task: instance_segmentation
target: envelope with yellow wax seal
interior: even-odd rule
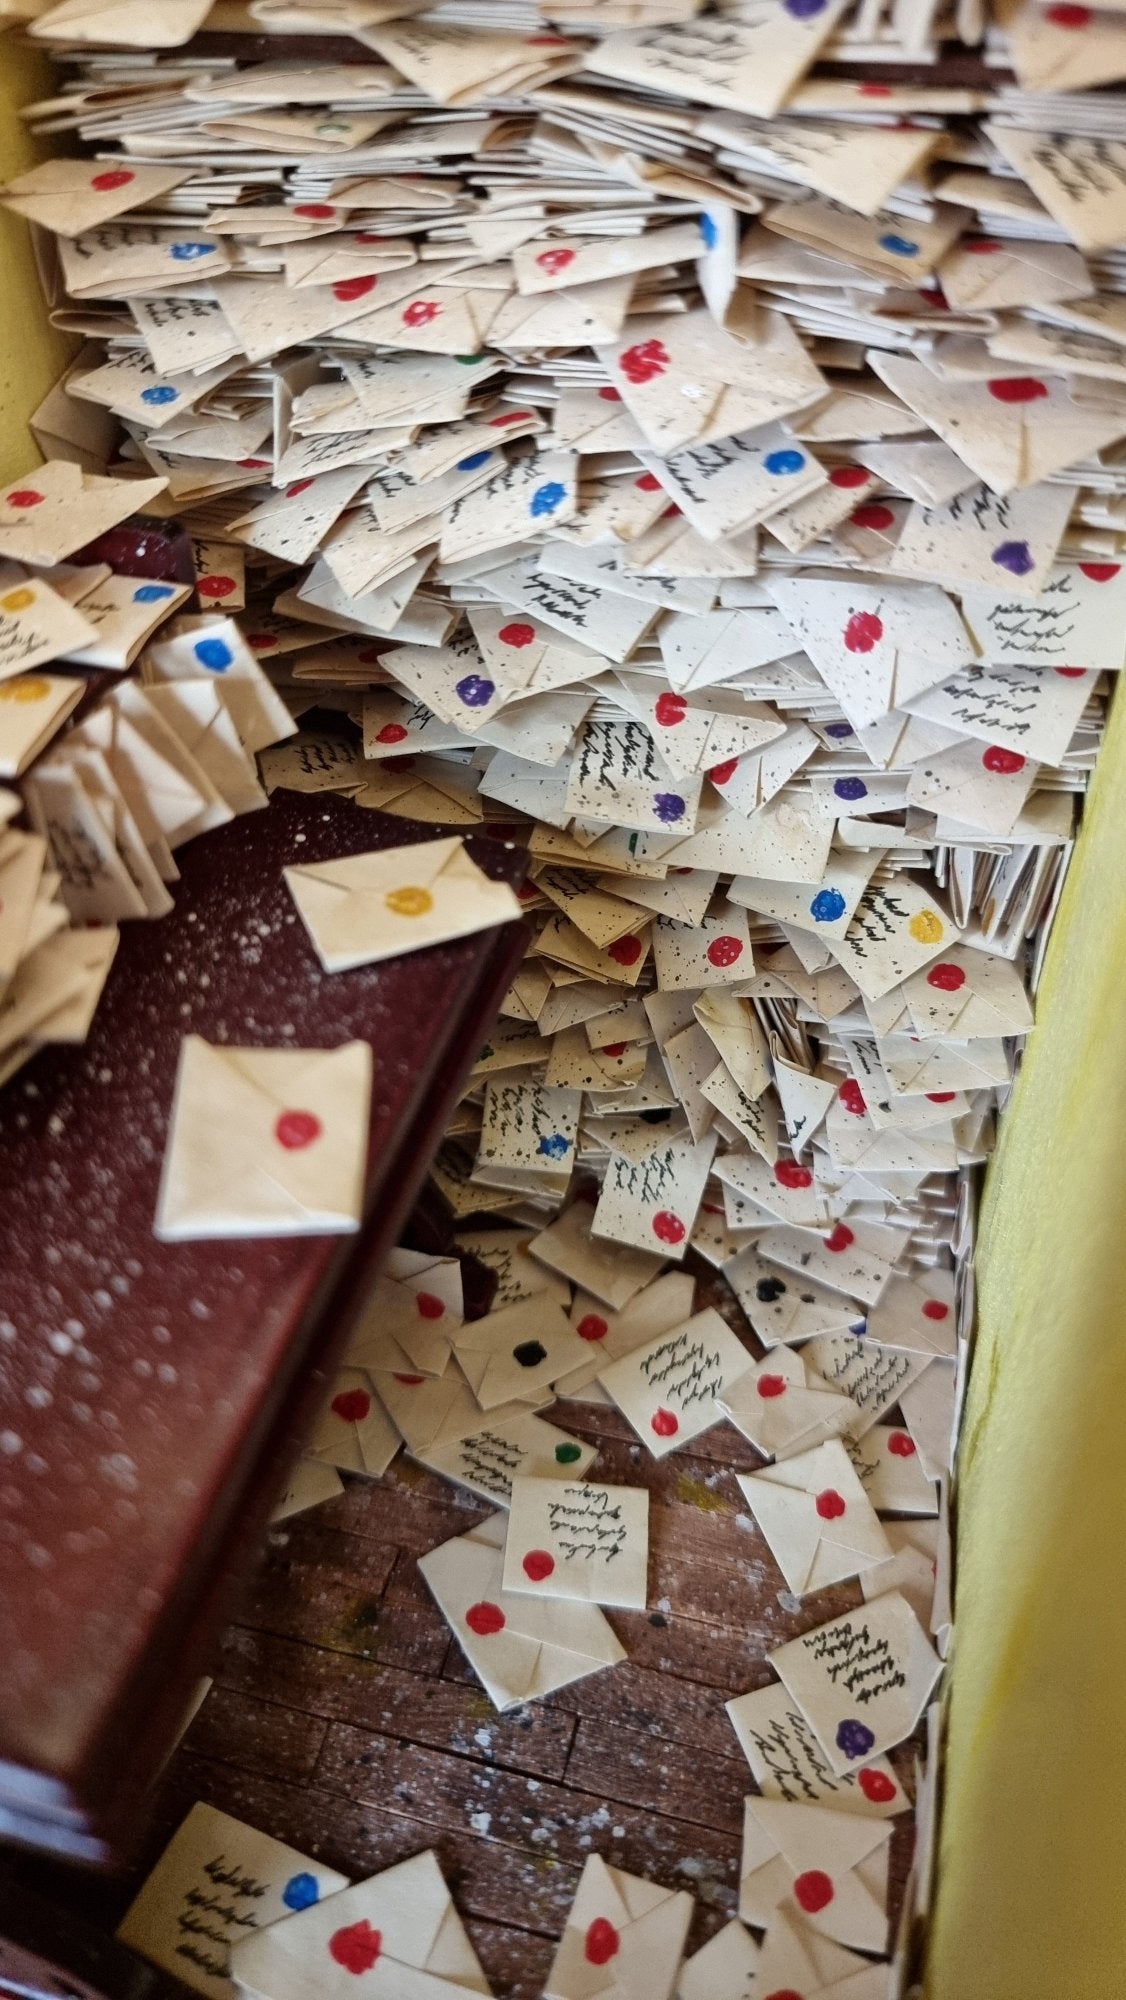
[[[490,880],[467,853],[460,838],[449,837],[384,851],[371,852],[284,869],[285,879],[323,967],[330,972],[376,962],[508,922],[522,915],[518,898],[507,884]]]

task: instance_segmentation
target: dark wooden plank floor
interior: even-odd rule
[[[744,1504],[734,1474],[762,1463],[751,1446],[727,1423],[659,1463],[650,1458],[616,1410],[562,1402],[546,1415],[600,1447],[593,1475],[649,1488],[651,1494],[649,1609],[608,1614],[629,1653],[628,1661],[502,1717],[487,1699],[418,1574],[416,1557],[486,1516],[487,1505],[402,1456],[380,1481],[349,1480],[344,1495],[272,1529],[213,1665],[214,1687],[163,1776],[141,1862],[146,1867],[190,1805],[202,1798],[359,1878],[434,1846],[498,1997],[537,2000],[585,1858],[591,1853],[699,1898],[689,1949],[695,1949],[736,1910],[743,1796],[756,1789],[722,1705],[726,1699],[769,1682],[768,1650],[859,1601],[852,1585],[795,1602]],[[728,1288],[701,1267],[700,1301],[719,1303],[751,1347],[756,1345]],[[910,1819],[897,1829],[893,1874],[901,1883],[910,1854]],[[94,1892],[108,1922],[132,1883]],[[909,1783],[909,1755],[896,1756]]]

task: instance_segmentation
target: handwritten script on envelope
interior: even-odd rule
[[[504,1565],[504,1588],[523,1593],[639,1609],[646,1605],[649,1497],[646,1489],[586,1482],[559,1484],[556,1480],[522,1476],[514,1479]]]
[[[249,1932],[333,1896],[347,1886],[347,1877],[202,1802],[194,1806],[129,1908],[115,1935],[125,1944],[211,2000],[231,2000],[235,1990],[230,1977],[230,1948]]]

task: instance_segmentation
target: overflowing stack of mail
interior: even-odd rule
[[[1120,14],[1071,5],[879,0],[306,0],[2,0],[0,14],[64,59],[57,92],[29,116],[71,154],[24,171],[0,198],[35,227],[52,320],[86,343],[36,421],[50,463],[0,500],[0,642],[43,690],[0,708],[0,745],[51,851],[0,848],[0,869],[56,871],[75,917],[157,914],[176,842],[289,786],[455,832],[485,823],[527,849],[529,946],[434,1167],[463,1251],[498,1276],[491,1312],[469,1322],[446,1264],[390,1268],[283,1505],[307,1505],[347,1473],[380,1474],[400,1446],[510,1510],[423,1559],[428,1582],[495,1701],[522,1700],[621,1657],[612,1614],[639,1586],[585,1580],[559,1608],[558,1482],[584,1480],[587,1448],[537,1414],[555,1396],[612,1401],[655,1459],[729,1418],[763,1456],[743,1495],[794,1598],[855,1578],[865,1605],[776,1651],[777,1680],[731,1704],[759,1791],[748,1803],[740,1913],[766,1941],[733,1924],[683,1968],[682,2000],[759,1990],[874,1995],[871,1955],[886,1946],[887,1822],[907,1801],[886,1751],[913,1735],[949,1636],[947,1495],[972,1299],[972,1186],[1013,1077],[1109,694],[1126,655],[1126,49]],[[681,1921],[610,1872],[583,1888],[550,1991],[626,1993],[625,1935]],[[193,611],[71,562],[122,503],[187,527],[199,582]],[[322,904],[355,886],[343,862],[289,885],[327,973],[396,948],[389,925],[325,930]],[[62,856],[62,816],[79,814],[114,883],[83,904]],[[72,685],[36,671],[60,658],[122,674],[62,737]],[[702,1258],[728,1281],[730,1322],[694,1295]],[[933,1708],[921,1823],[935,1783]]]

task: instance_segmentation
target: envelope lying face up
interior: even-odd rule
[[[359,1227],[367,1149],[373,1056],[369,1044],[357,1041],[333,1050],[253,1049],[212,1046],[196,1035],[183,1040],[154,1230],[159,1240],[353,1232]]]
[[[518,899],[508,884],[491,882],[466,852],[458,837],[284,869],[285,879],[325,970],[334,971],[376,962],[507,922],[522,915]]]
[[[317,1902],[241,1941],[232,1954],[232,1972],[241,1991],[269,1995],[271,2000],[327,2000],[355,1993],[360,1980],[369,2000],[477,2000],[490,1990],[432,1851],[427,1851],[340,1892],[323,1906]]]
[[[547,1979],[542,2000],[669,2000],[675,1991],[683,1949],[693,1911],[693,1898],[684,1891],[671,1891],[605,1863],[594,1854],[586,1862],[564,1933]]]
[[[325,1901],[347,1886],[347,1878],[279,1841],[203,1803],[196,1804],[180,1826],[128,1910],[116,1934],[122,1942],[184,1983],[214,2000],[228,2000],[234,1991],[227,1970],[230,1947],[251,1929],[275,1923],[291,1910]],[[198,1933],[188,1928],[193,1909],[201,1913]]]
[[[777,1905],[791,1895],[813,1928],[842,1944],[874,1952],[886,1949],[889,1822],[820,1808],[751,1797],[746,1798],[739,1912],[746,1922],[767,1926]]]
[[[625,1651],[597,1605],[536,1599],[505,1592],[502,1586],[503,1552],[507,1521],[503,1512],[419,1559],[420,1570],[468,1660],[499,1711],[553,1691],[626,1657]]]
[[[791,1591],[800,1596],[853,1576],[889,1558],[891,1547],[840,1440],[834,1438],[755,1474],[740,1477],[738,1482]]]

